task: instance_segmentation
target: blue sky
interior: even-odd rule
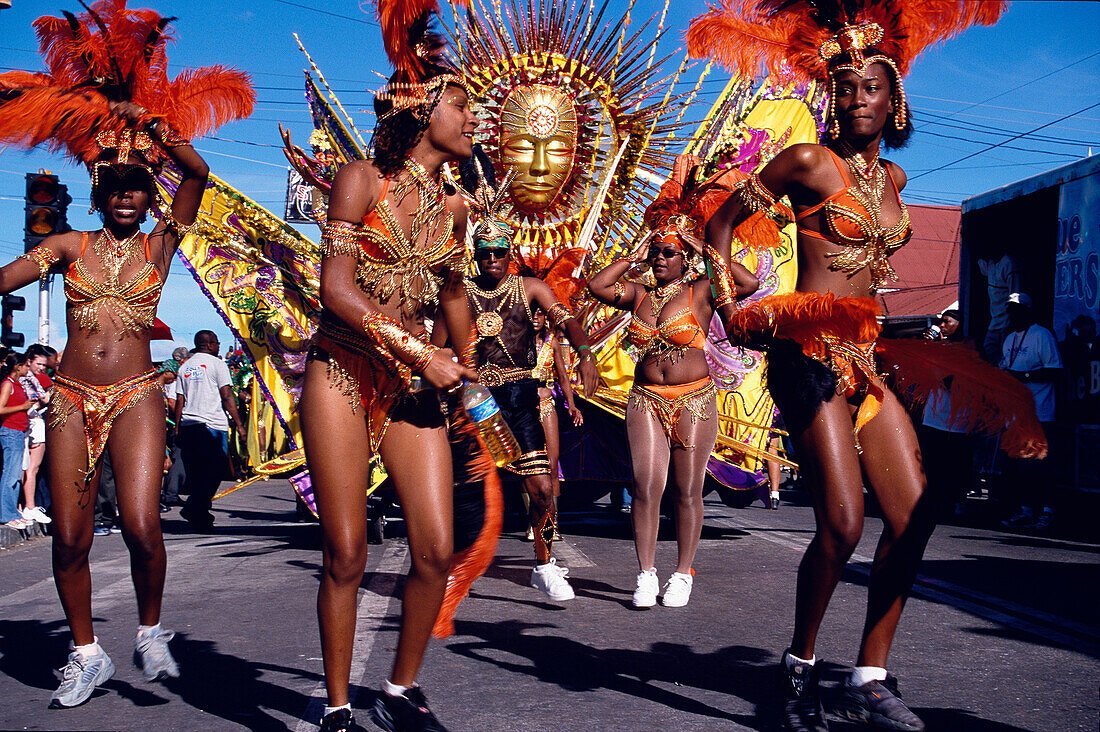
[[[1100,105],[1058,121],[1100,101],[1100,2],[1017,2],[993,28],[976,28],[925,53],[904,82],[916,115],[917,133],[908,147],[891,155],[907,172],[911,183],[902,196],[909,203],[959,204],[965,198],[1062,165],[1100,149]],[[389,74],[379,37],[368,0],[265,0],[261,1],[131,0],[131,4],[152,7],[166,15],[175,15],[176,45],[169,48],[170,71],[221,62],[252,73],[260,101],[251,119],[225,126],[215,136],[196,143],[215,173],[272,210],[282,211],[287,167],[279,148],[277,122],[287,125],[299,144],[305,145],[311,127],[302,91],[302,71],[307,65],[290,34],[296,31],[364,133],[372,127],[370,91],[382,83],[375,72]],[[68,220],[77,229],[98,229],[99,220],[87,214],[88,186],[86,172],[42,151],[25,152],[0,150],[0,259],[6,261],[22,252],[24,173],[46,168],[60,175],[74,198]],[[228,344],[229,332],[181,265],[174,264],[159,311],[181,344],[189,344],[195,331],[210,327]],[[31,23],[38,15],[80,8],[65,0],[13,0],[13,8],[0,11],[0,69],[41,69]],[[689,20],[706,9],[704,0],[677,0],[671,6],[658,57],[677,51]],[[16,327],[32,342],[37,331],[37,291],[26,287],[28,312],[16,315]],[[51,299],[52,344],[63,343],[63,295],[58,281]],[[697,115],[702,115],[729,75],[717,69],[704,83]],[[631,19],[637,24],[661,11],[663,1],[637,0]],[[154,358],[166,355],[174,344],[154,343]],[[1005,144],[954,165],[955,161],[998,143]],[[317,237],[316,227],[300,227],[308,236]],[[686,76],[694,83],[699,67]],[[612,9],[627,4],[612,0]]]

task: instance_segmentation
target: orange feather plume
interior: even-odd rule
[[[913,61],[929,46],[952,37],[974,25],[992,25],[1000,18],[1009,3],[1001,0],[866,0],[854,3],[831,0],[720,0],[720,4],[692,21],[687,34],[688,51],[692,56],[709,58],[728,68],[751,76],[763,71],[775,74],[792,73],[801,80],[823,79],[829,69],[817,51],[844,23],[875,23],[882,27],[885,36],[873,48],[894,61],[903,76],[907,73]],[[852,6],[855,12],[849,15],[846,6]]]
[[[1001,434],[1001,448],[1010,456],[1020,458],[1043,458],[1047,451],[1047,441],[1036,413],[1033,395],[1026,386],[1004,371],[994,367],[980,358],[976,351],[961,345],[913,339],[880,339],[876,347],[880,368],[891,377],[895,389],[907,402],[918,404],[939,398],[940,392],[949,391],[951,407],[948,422],[952,427],[988,434]]]
[[[125,0],[98,0],[78,16],[65,12],[62,17],[44,16],[33,22],[47,71],[38,75],[16,70],[0,75],[0,142],[28,147],[48,141],[52,150],[65,149],[71,156],[86,163],[93,161],[100,152],[94,136],[102,130],[120,131],[125,123],[110,112],[111,102],[130,101],[148,110],[148,119],[163,118],[181,137],[189,139],[209,132],[221,124],[250,115],[256,96],[246,73],[218,66],[187,70],[169,81],[165,46],[171,35],[167,25],[173,20],[148,9],[127,9]]]
[[[431,17],[439,12],[438,0],[376,0],[378,14],[385,50],[395,70],[395,77],[404,82],[412,83],[422,81],[425,75],[425,62],[442,48],[442,40],[428,31]]]

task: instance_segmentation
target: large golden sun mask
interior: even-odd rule
[[[501,109],[499,150],[503,167],[518,172],[509,188],[514,207],[524,213],[542,213],[552,206],[570,177],[575,157],[578,129],[577,113],[571,98],[558,89],[544,85],[531,84],[518,86],[506,99]]]

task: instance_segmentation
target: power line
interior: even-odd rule
[[[982,105],[1041,80],[1047,78],[1073,66],[1098,56],[1100,56],[1100,51],[1096,51],[1091,54],[1045,74],[987,98],[979,102],[972,103],[958,111],[961,112],[965,111],[974,107]]]
[[[957,163],[974,157],[999,147],[1003,146],[1007,143],[1031,133],[1044,129],[1053,125],[1060,121],[1071,118],[1083,112],[1100,106],[1100,102],[1096,102],[1086,107],[1053,121],[1017,135],[1001,142],[990,145],[983,149],[960,158],[909,178],[910,181],[952,166]]]
[[[295,7],[313,12],[356,22],[376,27],[380,27],[378,23],[373,21],[362,18],[344,15],[324,10],[311,6],[301,4],[287,0],[275,0],[275,2],[286,5]]]

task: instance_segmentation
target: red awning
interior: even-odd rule
[[[898,275],[898,280],[888,284],[878,296],[887,317],[915,317],[939,314],[958,299],[961,206],[907,205],[913,230],[913,236],[909,243],[889,258]]]

